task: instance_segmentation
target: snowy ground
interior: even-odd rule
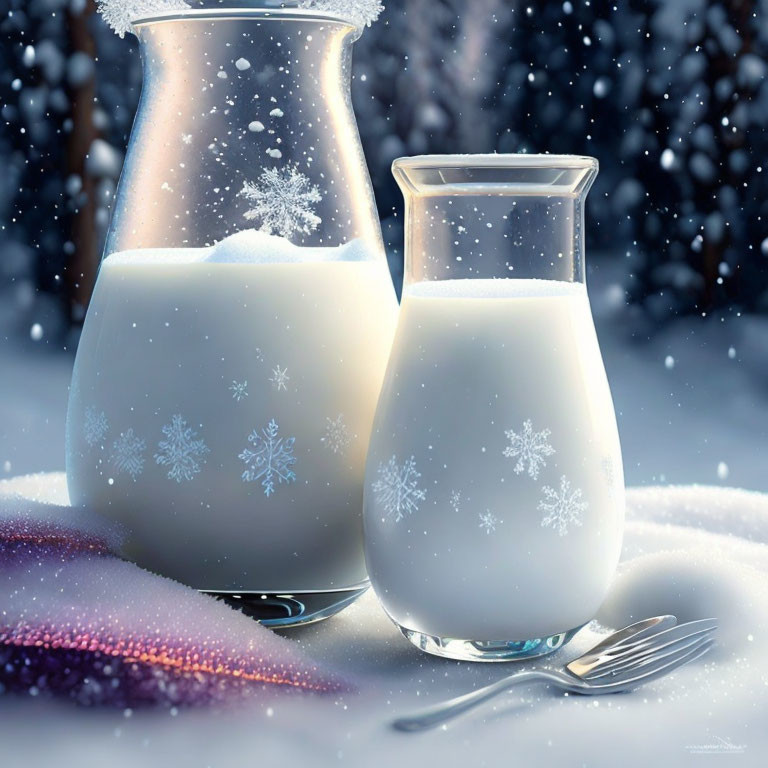
[[[613,257],[594,257],[588,281],[593,308],[619,420],[627,483],[633,485],[660,483],[711,483],[768,491],[768,318],[734,318],[722,323],[712,318],[689,317],[679,320],[654,337],[633,341],[618,282],[621,266]],[[64,467],[63,433],[72,354],[59,350],[47,334],[38,342],[29,340],[29,329],[36,319],[33,312],[20,319],[14,312],[12,294],[0,292],[0,477]]]

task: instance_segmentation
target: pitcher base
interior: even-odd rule
[[[371,586],[367,581],[352,587],[337,590],[296,592],[272,592],[250,591],[228,592],[204,590],[200,591],[222,601],[265,626],[282,628],[307,624],[327,619],[347,607],[365,592]]]

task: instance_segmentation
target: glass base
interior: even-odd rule
[[[480,641],[432,636],[397,625],[404,636],[419,649],[433,655],[464,661],[499,662],[521,660],[533,658],[554,652],[571,640],[582,626],[546,637],[519,641]]]
[[[252,591],[228,592],[205,590],[199,591],[222,601],[251,618],[268,627],[289,627],[317,622],[330,617],[347,607],[365,592],[371,584],[367,581],[351,587],[337,590],[296,592],[270,592]]]

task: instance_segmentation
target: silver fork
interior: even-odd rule
[[[565,666],[564,670],[536,670],[517,673],[484,687],[425,709],[418,713],[393,721],[395,729],[413,732],[431,728],[459,715],[518,685],[533,683],[545,683],[566,692],[590,695],[624,692],[661,677],[705,654],[715,642],[712,637],[717,625],[716,619],[705,619],[677,625],[675,616],[666,615],[644,620],[612,634],[581,656]]]

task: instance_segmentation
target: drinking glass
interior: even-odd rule
[[[371,581],[387,613],[411,642],[424,651],[453,658],[492,661],[534,656],[556,650],[593,616],[603,599],[620,554],[624,509],[623,472],[614,411],[584,283],[584,202],[599,165],[590,157],[542,155],[416,156],[395,160],[393,171],[406,199],[406,269],[400,317],[374,423],[367,463],[364,509],[366,558]]]

